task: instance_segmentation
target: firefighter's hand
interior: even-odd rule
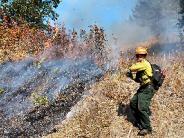
[[[126,74],[127,77],[131,78],[132,74],[129,70]]]

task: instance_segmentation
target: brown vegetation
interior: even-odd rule
[[[104,80],[99,83],[95,84],[86,96],[76,105],[73,108],[61,125],[57,126],[58,131],[54,133],[47,136],[49,138],[53,137],[56,138],[72,138],[76,137],[91,138],[122,138],[129,137],[133,138],[138,137],[137,135],[138,129],[133,127],[131,123],[128,121],[131,115],[127,107],[129,103],[130,99],[136,91],[139,86],[132,81],[127,78],[126,79],[125,75],[127,65],[121,63],[121,68],[119,72],[111,74],[112,73],[107,74]],[[184,121],[184,106],[183,102],[184,94],[184,78],[183,69],[184,71],[183,63],[183,53],[172,55],[159,56],[149,57],[152,62],[160,65],[167,70],[167,75],[164,84],[155,95],[153,99],[151,108],[152,110],[152,115],[151,117],[154,133],[145,137],[164,138],[170,138],[168,137],[179,138],[184,137],[184,127],[183,129]],[[121,113],[119,115],[118,110],[121,109]]]
[[[26,24],[19,25],[15,22],[13,26],[9,27],[5,23],[0,25],[0,63],[8,61],[16,61],[24,59],[28,57],[32,57],[41,62],[48,59],[69,58],[76,59],[85,56],[91,57],[99,66],[103,66],[103,65],[107,59],[108,55],[108,51],[105,47],[105,35],[103,29],[95,25],[91,27],[89,33],[82,29],[79,35],[74,29],[72,32],[67,32],[65,26],[57,27],[59,26],[53,27],[49,27],[47,31],[45,30],[37,29],[30,27]]]
[[[60,126],[58,126],[58,132],[52,134],[46,137],[74,138],[76,137],[91,138],[113,138],[136,137],[137,131],[128,120],[130,116],[128,109],[128,106],[130,99],[136,91],[138,85],[124,75],[129,63],[133,61],[126,57],[120,61],[119,71],[115,73],[108,72],[105,76],[104,80],[94,85],[78,104],[74,106],[72,110]],[[65,26],[60,27],[56,37],[55,35],[58,28],[50,28],[47,33],[45,31],[31,28],[25,24],[26,25],[19,26],[15,23],[13,27],[10,28],[5,25],[0,25],[0,63],[7,61],[15,61],[24,59],[27,57],[32,56],[41,61],[45,58],[50,58],[50,59],[67,57],[68,58],[75,58],[87,55],[94,59],[99,66],[102,66],[106,60],[108,52],[105,48],[105,35],[102,29],[96,26],[91,27],[90,33],[87,33],[83,30],[81,30],[80,37],[80,42],[78,38],[80,36],[73,30],[71,34],[66,33]],[[164,55],[157,55],[149,57],[150,61],[157,63],[167,70],[167,75],[164,84],[155,95],[152,104],[152,116],[151,118],[154,130],[153,135],[148,135],[147,137],[163,138],[172,137],[184,137],[184,116],[183,118],[184,110],[184,106],[183,102],[184,96],[184,76],[183,72],[184,68],[184,60],[183,52],[179,53]],[[122,106],[122,112],[118,115],[118,110]],[[158,40],[153,40],[154,44]],[[125,55],[133,54],[131,52]]]

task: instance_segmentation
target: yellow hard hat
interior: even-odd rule
[[[135,53],[136,51],[136,55],[139,54],[146,55],[147,53],[148,55],[147,50],[145,47],[139,46],[138,48],[137,46]]]

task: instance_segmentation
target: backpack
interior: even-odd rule
[[[161,66],[159,66],[155,64],[151,64],[153,75],[151,78],[153,85],[155,90],[158,90],[161,85],[162,87],[162,85],[164,81],[165,76],[162,71],[160,67]]]

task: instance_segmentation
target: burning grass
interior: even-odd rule
[[[106,41],[105,36],[104,30],[96,25],[90,27],[89,31],[82,30],[78,33],[74,30],[67,31],[64,25],[60,26],[50,27],[46,30],[39,29],[33,28],[26,24],[19,25],[15,23],[12,27],[8,27],[4,24],[0,24],[0,64],[9,61],[19,61],[28,58],[32,57],[40,63],[46,60],[58,59],[62,59],[66,58],[75,59],[80,58],[86,56],[91,57],[99,66],[103,66],[108,56],[108,50],[105,46]]]
[[[76,105],[73,108],[61,125],[57,126],[57,132],[49,135],[46,137],[63,138],[67,137],[70,138],[78,137],[93,138],[112,138],[137,137],[138,129],[133,127],[129,120],[131,119],[131,115],[128,106],[130,100],[134,93],[138,87],[133,81],[125,77],[124,73],[125,75],[127,65],[121,64],[120,70],[115,73],[108,73],[103,81],[94,85],[84,98]],[[184,69],[183,52],[179,54],[169,55],[162,56],[160,55],[148,58],[154,63],[156,63],[164,67],[167,71],[167,75],[165,81],[163,85],[155,95],[152,101],[152,114],[151,119],[154,133],[145,137],[164,138],[172,137],[175,138],[179,138],[184,137],[184,116],[184,106],[183,102],[184,96],[184,75],[183,73]]]
[[[91,27],[89,33],[81,29],[80,36],[74,30],[68,33],[63,25],[59,28],[55,27],[51,27],[49,31],[32,28],[25,24],[8,27],[0,23],[0,100],[0,117],[1,118],[0,136],[5,137],[3,136],[17,137],[21,136],[25,137],[38,136],[45,134],[48,134],[54,125],[62,121],[64,117],[69,110],[81,97],[85,87],[95,82],[102,77],[104,71],[103,68],[106,63],[106,59],[108,56],[105,46],[105,35],[102,29],[95,25]],[[66,98],[58,101],[57,98],[61,96]],[[28,115],[28,119],[24,118]],[[65,91],[66,93],[62,95]]]
[[[95,137],[105,138],[136,137],[137,129],[133,127],[129,120],[131,116],[128,107],[129,101],[138,87],[138,85],[124,75],[128,66],[131,61],[125,57],[120,63],[119,70],[114,73],[110,72],[106,73],[104,80],[92,86],[92,88],[84,95],[82,100],[76,104],[66,117],[66,119],[57,127],[59,131],[48,136],[49,137],[59,137],[63,138],[67,137],[72,138],[76,137],[97,138]],[[80,41],[78,38],[78,34],[73,30],[71,35],[67,34],[64,26],[59,29],[57,36],[54,35],[55,29],[51,30],[51,35],[46,35],[43,31],[32,29],[26,26],[15,26],[11,28],[4,28],[4,26],[0,26],[0,62],[13,61],[18,61],[24,59],[28,56],[33,56],[39,61],[34,63],[38,68],[38,70],[43,68],[44,62],[46,58],[54,61],[64,58],[75,59],[87,56],[100,66],[104,65],[107,57],[108,51],[105,47],[105,36],[103,30],[97,26],[93,26],[88,34],[82,29],[80,35]],[[182,59],[184,58],[183,53],[178,54],[158,55],[157,56],[149,57],[150,61],[158,63],[167,70],[167,76],[163,86],[155,95],[152,104],[152,109],[153,113],[151,117],[152,121],[154,131],[153,135],[146,137],[184,137],[184,128],[183,130],[184,120],[183,116],[184,112],[183,100],[184,96],[184,76],[183,72],[184,68],[183,65],[184,63]],[[47,105],[47,99],[38,95],[32,96],[36,104]],[[54,79],[59,70],[55,67],[51,73]],[[53,87],[46,82],[43,84],[52,90]],[[36,93],[46,91],[38,87]],[[4,95],[4,89],[0,87],[0,95]],[[67,105],[65,101],[67,112],[72,105]],[[30,91],[16,91],[17,94]],[[13,78],[6,76],[10,82]],[[39,131],[45,131],[46,126]],[[77,72],[69,72],[73,75]],[[50,77],[46,77],[47,79],[52,81]],[[61,87],[59,81],[57,87]],[[27,71],[23,69],[19,72]],[[31,133],[25,135],[35,135]],[[37,123],[38,128],[41,126]],[[54,36],[55,40],[51,40]],[[31,81],[35,81],[34,77]],[[51,122],[50,117],[48,122]],[[60,103],[58,106],[61,108]],[[130,50],[130,55],[132,54]],[[41,132],[36,132],[40,134]]]

